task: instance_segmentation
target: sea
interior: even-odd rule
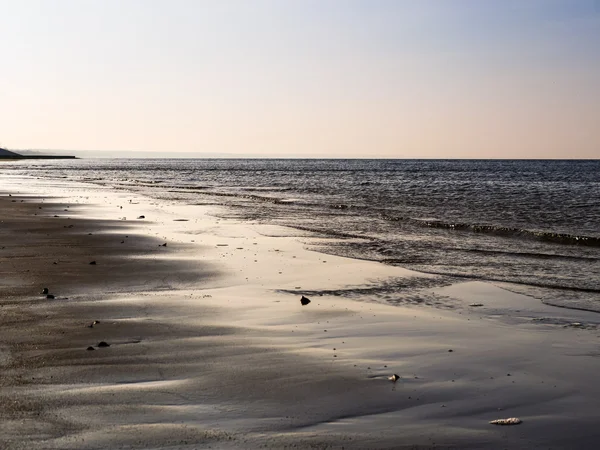
[[[316,239],[311,248],[326,253],[375,261],[440,276],[444,280],[482,280],[500,284],[505,288],[532,296],[552,305],[600,312],[600,160],[455,160],[281,159],[83,159],[79,160],[30,160],[2,165],[0,173],[87,182],[185,204],[220,205],[224,216],[248,221],[287,226],[324,239]]]

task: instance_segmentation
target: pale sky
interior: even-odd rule
[[[16,149],[113,150],[207,153],[233,153],[243,155],[426,158],[600,158],[600,0],[106,0],[0,0],[0,146]]]

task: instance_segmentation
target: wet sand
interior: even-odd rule
[[[43,180],[35,184],[2,183],[0,197],[0,372],[0,447],[10,449],[197,448],[595,448],[600,432],[596,425],[600,419],[598,315],[546,306],[538,301],[485,282],[436,283],[433,277],[375,263],[325,255],[305,249],[316,237],[285,228],[215,219],[205,208],[161,203],[146,198],[76,187],[62,198],[22,196],[22,192],[42,192]],[[504,427],[489,425],[489,420],[519,416],[523,424]],[[381,285],[406,284],[406,291],[381,291]],[[58,181],[43,191],[56,195],[64,186]],[[299,302],[302,292],[312,300],[306,307]],[[47,286],[55,299],[39,294]],[[397,306],[381,303],[391,296]],[[395,373],[401,376],[395,383],[387,379]],[[102,340],[111,346],[97,347]]]

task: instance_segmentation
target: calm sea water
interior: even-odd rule
[[[1,169],[41,177],[60,177],[103,184],[189,204],[222,204],[234,217],[290,226],[341,238],[320,246],[321,251],[393,264],[420,271],[448,276],[510,283],[513,288],[554,304],[600,311],[600,161],[362,160],[166,160],[112,160],[30,161],[11,164]]]

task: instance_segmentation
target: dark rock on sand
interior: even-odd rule
[[[43,288],[43,289],[41,293],[43,295],[45,295],[49,293],[49,289],[47,288]]]
[[[137,218],[139,219],[145,219],[145,217],[146,216],[142,215]]]
[[[166,247],[167,245],[167,243],[164,243],[158,246]]]
[[[55,299],[55,296],[51,294],[47,294],[46,298],[49,299]]]
[[[94,347],[90,346],[88,346],[87,349],[89,351],[93,351],[95,350]]]
[[[307,298],[304,296],[302,296],[300,300],[302,305],[304,306],[308,305],[311,301]]]
[[[92,261],[88,264],[92,265],[96,265],[97,264],[96,261]]]
[[[103,348],[108,347],[111,345],[104,341],[102,341],[96,345],[100,348]]]
[[[400,380],[400,376],[396,374],[391,375],[393,376],[388,377],[389,380],[395,383],[399,378]]]

